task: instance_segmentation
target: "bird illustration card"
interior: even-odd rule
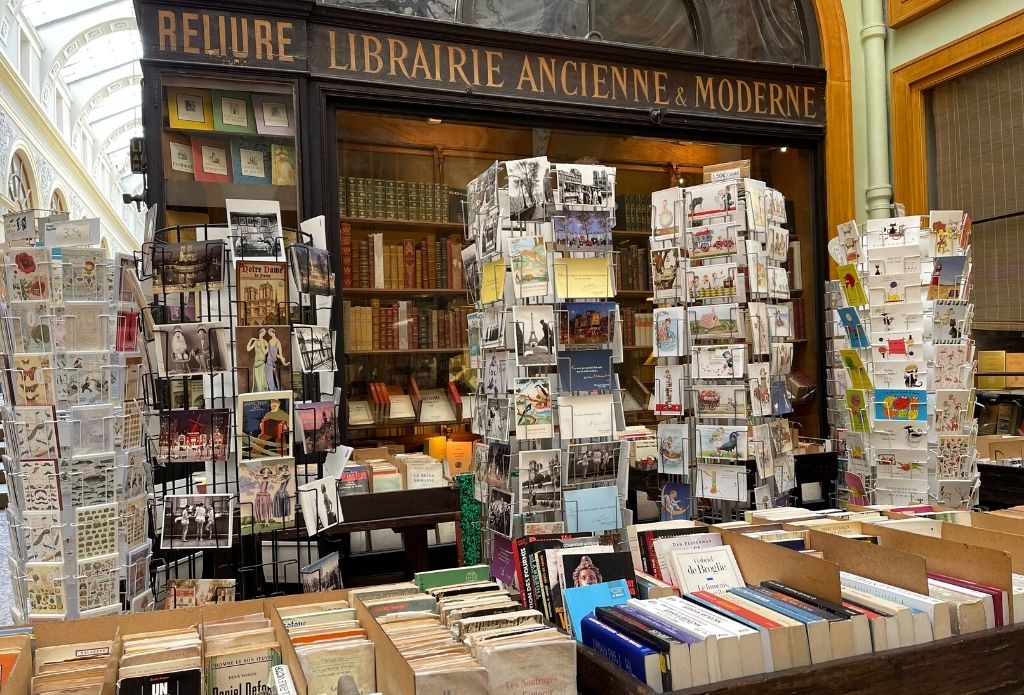
[[[933,328],[932,337],[935,344],[955,344],[963,342],[969,338],[971,323],[973,316],[973,304],[965,301],[953,300],[937,300],[933,306]]]
[[[964,253],[968,247],[971,224],[969,216],[961,210],[932,210],[929,214],[929,221],[930,225],[928,245],[931,257],[960,254]]]
[[[691,365],[693,377],[699,379],[738,379],[744,376],[746,364],[746,344],[739,343],[723,345],[693,345],[691,355]]]
[[[515,429],[518,440],[545,439],[553,436],[553,416],[551,395],[552,387],[550,377],[528,377],[515,379]]]
[[[738,227],[733,223],[722,223],[718,224],[702,225],[689,228],[685,231],[686,247],[688,255],[691,260],[697,260],[730,255],[738,251],[739,241],[737,231]]]
[[[869,416],[867,408],[867,397],[864,390],[850,388],[845,390],[845,401],[850,423],[850,428],[855,431],[866,434],[870,432],[870,427]]]
[[[690,333],[694,340],[728,338],[734,340],[741,340],[745,338],[745,318],[744,313],[738,304],[717,304],[704,306],[691,306],[686,308]]]
[[[52,406],[14,406],[14,431],[19,459],[53,459],[59,456],[59,447],[58,432],[56,422],[56,409]]]
[[[863,349],[871,346],[866,329],[861,319],[860,311],[854,307],[843,307],[836,310],[841,324],[845,330],[849,347],[853,349]]]
[[[238,465],[239,483],[240,535],[256,534],[293,527],[295,518],[295,502],[296,492],[294,459],[290,457],[241,460]]]
[[[837,268],[837,273],[842,283],[842,290],[847,306],[854,307],[859,307],[868,304],[868,298],[863,284],[861,281],[856,265],[852,263],[841,265]]]
[[[877,389],[875,393],[874,408],[874,416],[876,420],[895,420],[928,423],[928,412],[927,391],[923,389]]]
[[[23,511],[21,515],[23,524],[25,548],[25,558],[27,562],[63,562],[63,546],[60,513],[56,509],[47,511]]]
[[[110,363],[110,354],[105,352],[65,352],[55,354],[57,396],[58,402],[62,407],[96,404],[110,400],[109,381],[112,374]]]
[[[875,465],[878,477],[903,480],[928,480],[928,452],[910,449],[896,449],[876,448],[874,452],[875,458]]]
[[[941,434],[957,434],[961,433],[969,420],[973,417],[974,409],[974,390],[937,390],[935,394],[934,415],[934,427]]]
[[[551,292],[550,271],[546,246],[542,236],[517,236],[508,238],[508,247],[511,258],[512,282],[515,298],[519,300],[547,295]]]
[[[655,414],[680,414],[683,410],[683,401],[686,387],[684,365],[666,365],[655,367],[655,391],[656,395],[654,409]]]
[[[40,301],[47,302],[54,298],[54,289],[51,284],[51,268],[52,262],[51,249],[47,247],[25,248],[13,249],[8,252],[8,274],[10,285],[10,297],[12,301]]]
[[[843,349],[839,350],[842,363],[849,377],[851,387],[866,390],[873,390],[873,387],[870,375],[867,370],[860,355],[856,350],[850,349]]]
[[[933,386],[937,389],[942,388],[953,389],[962,388],[969,384],[972,379],[974,346],[962,344],[957,345],[945,344],[935,345]]]
[[[697,267],[686,267],[685,272],[685,291],[684,296],[688,302],[694,302],[715,299],[735,298],[743,301],[738,280],[738,266],[734,263],[708,265]]]
[[[518,305],[513,307],[512,316],[512,324],[514,331],[517,363],[521,366],[557,365],[555,342],[554,306],[546,305]]]
[[[748,458],[748,436],[746,426],[740,426],[696,425],[696,429],[698,440],[698,447],[697,456],[702,459],[713,459],[744,460]]]
[[[695,492],[697,497],[709,499],[718,499],[736,501],[746,501],[748,497],[747,470],[743,465],[717,464],[700,463],[696,468]]]
[[[685,342],[687,322],[687,309],[683,307],[663,307],[654,309],[653,318],[654,340],[654,352],[656,357],[681,357]]]
[[[689,471],[689,426],[685,423],[660,422],[658,426],[657,434],[658,444],[658,473],[669,474],[687,475]]]
[[[904,246],[919,247],[921,232],[921,218],[917,216],[905,216],[903,217],[867,220],[865,227],[865,234],[863,240],[870,252],[870,249],[891,246]]]
[[[685,227],[686,211],[684,204],[684,197],[683,188],[673,187],[667,189],[651,192],[651,213],[652,217],[651,224],[655,239],[674,237]]]
[[[16,478],[20,484],[21,488],[20,496],[24,510],[33,511],[49,511],[58,510],[62,508],[58,460],[54,459],[21,460]]]
[[[705,384],[695,385],[691,390],[693,397],[693,410],[698,418],[747,418],[752,412],[757,413],[758,404],[754,404],[753,410],[748,406],[746,397],[747,389],[743,384],[737,383],[730,384]],[[767,375],[765,372],[765,392],[768,392]],[[770,410],[770,396],[766,396],[768,403],[766,407]],[[752,379],[751,389],[757,388],[754,384],[757,380]]]
[[[44,353],[40,354],[14,354],[11,358],[11,370],[13,374],[15,403],[20,406],[40,406],[57,405],[57,397],[55,367],[52,354]]]
[[[675,246],[668,246],[661,248],[652,248],[651,253],[651,260],[653,275],[655,299],[670,299],[683,297],[683,271],[684,263],[681,250]]]

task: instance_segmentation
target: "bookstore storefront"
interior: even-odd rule
[[[224,198],[277,200],[286,226],[325,214],[338,291],[335,323],[345,355],[347,400],[360,404],[372,397],[373,383],[427,390],[445,387],[460,368],[467,294],[452,248],[460,242],[465,184],[495,161],[546,155],[551,162],[598,163],[617,167],[614,239],[626,358],[620,368],[623,387],[653,381],[645,316],[651,305],[648,247],[651,191],[699,182],[705,165],[749,159],[749,176],[769,182],[790,200],[790,287],[794,305],[795,368],[813,385],[824,381],[819,291],[828,271],[824,250],[830,228],[852,216],[848,65],[841,8],[835,0],[611,3],[468,2],[446,11],[447,2],[261,2],[257,13],[251,4],[189,2],[173,6],[141,0],[136,3],[145,50],[143,69],[149,201],[160,204],[161,225],[224,222]],[[413,348],[360,328],[383,303],[418,313],[431,328]],[[348,411],[344,441],[413,440],[439,431],[417,423],[383,421]],[[793,414],[809,437],[823,431],[823,398],[812,394]],[[369,279],[381,255],[386,283]]]

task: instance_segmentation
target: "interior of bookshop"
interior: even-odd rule
[[[0,290],[0,384],[9,602],[0,604],[0,695],[479,695],[1020,692],[1024,685],[1015,655],[1024,638],[1024,497],[1020,403],[990,394],[1015,388],[1024,357],[975,326],[974,286],[990,271],[971,252],[986,223],[950,203],[835,220],[833,109],[818,39],[796,39],[785,55],[697,41],[685,52],[540,34],[506,46],[507,27],[437,22],[428,10],[366,12],[358,2],[176,7],[136,0],[142,43],[142,136],[132,143],[132,165],[144,179],[142,237],[134,250],[111,249],[96,219],[31,208],[5,213]]]

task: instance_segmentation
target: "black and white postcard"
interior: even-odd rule
[[[161,549],[230,548],[233,540],[232,523],[233,509],[232,496],[228,494],[209,494],[205,495],[169,495],[164,498],[164,516]]]

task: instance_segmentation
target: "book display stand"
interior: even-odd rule
[[[651,271],[654,288],[654,356],[658,361],[651,407],[658,418],[658,470],[667,482],[662,491],[662,518],[729,521],[738,508],[784,506],[797,483],[794,439],[786,416],[794,412],[786,383],[793,366],[793,316],[785,261],[789,244],[784,196],[761,182],[747,178],[728,178],[695,186],[657,191],[651,197]]]
[[[17,623],[117,614],[152,602],[148,579],[151,551],[149,539],[151,474],[144,447],[143,374],[148,371],[140,331],[141,308],[146,303],[135,273],[135,259],[118,254],[114,259],[100,245],[100,227],[98,219],[69,221],[67,215],[35,210],[5,215],[4,274],[0,328],[5,375],[2,381],[5,452],[4,465],[9,480],[11,551],[7,561],[14,594],[11,619]]]
[[[836,257],[840,280],[831,283],[826,293],[826,305],[831,307],[831,376],[828,386],[832,423],[836,440],[844,444],[844,474],[841,482],[852,504],[936,504],[955,509],[968,509],[978,504],[980,477],[977,465],[977,422],[974,418],[975,393],[972,385],[976,367],[974,342],[969,336],[974,307],[970,300],[971,282],[970,217],[961,211],[932,211],[928,218],[909,216],[869,221],[862,228],[851,222],[840,226]]]
[[[537,525],[567,533],[600,533],[622,527],[627,444],[618,437],[624,429],[622,399],[613,365],[622,361],[622,329],[614,281],[611,231],[615,224],[615,169],[603,166],[551,164],[546,157],[497,162],[468,184],[465,237],[470,244],[463,253],[463,266],[476,312],[469,316],[470,365],[478,373],[471,430],[482,437],[475,445],[476,493],[485,509],[484,552],[496,556]],[[511,576],[499,577],[511,585]]]
[[[145,391],[160,428],[147,439],[147,452],[155,473],[158,503],[155,537],[160,538],[155,583],[159,600],[166,586],[168,606],[194,605],[195,579],[212,580],[211,602],[278,593],[286,583],[298,583],[298,567],[320,557],[314,535],[326,526],[328,504],[337,507],[337,480],[351,450],[340,446],[339,407],[334,388],[335,352],[330,322],[333,290],[323,217],[303,222],[299,231],[283,229],[279,209],[270,201],[227,200],[228,226],[178,226],[157,231],[140,251],[140,277],[154,297],[145,313],[147,348],[151,368]]]

